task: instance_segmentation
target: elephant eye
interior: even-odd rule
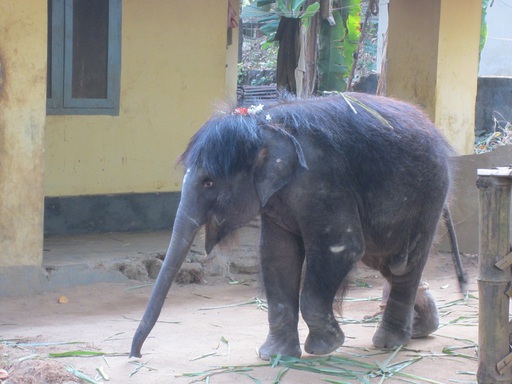
[[[209,179],[205,179],[203,182],[203,184],[204,188],[208,188],[207,189],[212,187],[213,185],[213,181]]]

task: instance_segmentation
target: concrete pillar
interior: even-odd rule
[[[435,108],[435,124],[441,128],[459,154],[463,155],[474,153],[475,127],[475,108],[477,89],[479,57],[479,47],[481,24],[482,0],[441,0],[439,41],[438,46],[437,78]]]
[[[431,118],[443,132],[460,155],[474,153],[475,106],[477,85],[481,7],[481,0],[389,0],[389,19],[386,80],[387,95],[414,102],[424,108]]]
[[[40,270],[42,261],[43,225],[43,175],[44,131],[46,111],[47,20],[47,2],[38,0],[1,0],[0,5],[0,82],[0,282],[0,289],[4,289],[10,280],[16,281],[27,277],[21,273],[25,267]]]
[[[230,0],[227,3],[231,5],[231,9],[235,12],[238,25],[237,27],[230,28],[231,31],[226,27],[228,35],[227,37],[226,56],[226,96],[228,100],[236,102],[237,91],[238,69],[239,28],[241,28],[241,25],[239,17],[240,13],[240,1]]]

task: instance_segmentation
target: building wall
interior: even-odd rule
[[[46,64],[47,2],[31,0],[1,0],[0,5],[0,81],[0,273],[3,267],[40,265],[42,260],[43,220],[43,145],[45,119],[46,77]]]
[[[414,102],[424,107],[431,118],[442,131],[459,154],[468,154],[474,152],[475,103],[476,99],[481,7],[481,0],[389,0],[389,20],[386,81],[388,96],[393,96]]]
[[[46,127],[46,161],[45,196],[68,196],[180,191],[183,171],[174,165],[189,139],[215,109],[215,104],[226,98],[226,26],[227,0],[152,0],[150,4],[137,0],[123,0],[121,102],[119,116],[48,116]]]
[[[419,0],[389,0],[389,17],[387,55],[387,71],[386,75],[387,95],[397,97],[417,104],[423,107],[433,119],[435,112],[435,100],[436,74],[438,55],[440,0],[425,1]]]

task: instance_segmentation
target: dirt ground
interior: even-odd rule
[[[414,340],[394,356],[390,351],[381,351],[372,347],[371,341],[378,319],[362,320],[378,311],[382,280],[376,272],[361,267],[353,274],[351,287],[343,307],[342,327],[346,335],[346,344],[332,354],[330,360],[304,355],[301,362],[283,362],[274,367],[258,359],[256,351],[267,335],[267,317],[263,301],[253,299],[263,297],[254,275],[238,276],[238,285],[223,279],[200,285],[173,286],[159,320],[142,349],[143,359],[128,359],[131,339],[146,306],[152,286],[142,286],[137,282],[81,286],[57,292],[29,297],[0,299],[0,383],[81,383],[94,381],[82,381],[65,369],[71,367],[100,382],[106,382],[99,374],[97,368],[101,367],[112,383],[189,383],[194,382],[227,383],[317,383],[330,381],[337,383],[381,383],[385,371],[389,377],[383,382],[436,383],[476,383],[477,362],[476,357],[478,304],[476,286],[476,260],[465,256],[463,260],[471,279],[469,299],[462,301],[449,255],[436,255],[430,259],[425,276],[440,308],[442,327],[428,338]],[[49,354],[76,350],[103,352],[105,356],[53,357]],[[300,335],[303,343],[307,334],[307,326],[301,320]],[[392,376],[399,362],[411,364]],[[300,370],[307,363],[316,368],[318,372]],[[2,368],[10,376],[2,382]],[[68,298],[68,303],[58,303],[60,296]],[[354,360],[362,362],[364,367],[354,366]],[[198,376],[183,376],[184,373],[196,373]],[[222,370],[213,371],[219,367],[229,367]],[[329,375],[337,371],[339,376]]]

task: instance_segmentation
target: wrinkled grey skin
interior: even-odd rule
[[[237,134],[236,129],[223,137],[226,126],[240,123],[239,129],[245,129],[247,120],[256,138],[255,150],[248,150],[249,166],[226,176],[213,175],[208,169],[208,161],[189,164],[183,182],[182,195],[169,248],[143,318],[134,337],[130,356],[140,357],[142,345],[158,318],[167,293],[190,248],[197,230],[205,225],[207,254],[225,236],[261,214],[260,250],[262,275],[268,302],[269,335],[258,351],[263,360],[275,355],[300,356],[301,351],[297,327],[300,313],[309,327],[309,333],[304,346],[306,352],[317,355],[330,353],[343,344],[344,335],[333,315],[332,303],[338,288],[358,259],[381,272],[389,284],[383,319],[373,338],[374,346],[387,348],[407,344],[412,337],[424,336],[437,328],[437,314],[430,313],[435,304],[429,292],[415,297],[449,187],[448,145],[424,115],[413,107],[384,98],[358,95],[350,95],[356,99],[351,106],[340,97],[288,103],[264,110],[272,120],[244,116],[226,116],[209,123],[195,136],[189,148],[203,144],[202,154],[212,150],[218,137],[221,146]],[[245,144],[241,142],[227,145],[225,152]],[[301,290],[301,272],[306,259],[306,270]],[[214,162],[225,155],[219,152],[209,159]],[[359,106],[358,100],[371,108]],[[380,117],[367,109],[377,110]]]

